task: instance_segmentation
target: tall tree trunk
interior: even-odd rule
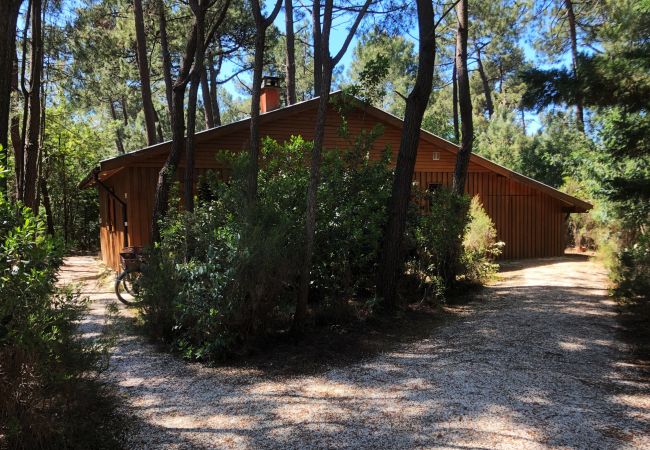
[[[214,127],[215,125],[213,109],[214,102],[212,101],[211,94],[208,81],[207,70],[205,67],[201,72],[201,91],[203,103],[205,114],[205,126],[209,129]]]
[[[259,164],[260,140],[259,127],[260,105],[262,75],[264,64],[265,41],[267,28],[271,25],[277,16],[282,4],[282,0],[277,0],[274,8],[269,17],[264,17],[261,10],[261,6],[259,0],[252,0],[253,17],[255,21],[256,31],[254,58],[250,120],[249,169],[248,174],[247,197],[250,206],[256,202],[257,194]]]
[[[458,108],[458,94],[457,73],[456,66],[454,63],[452,73],[452,106],[453,124],[454,130],[455,142],[458,143],[460,139],[459,123]]]
[[[3,0],[0,4],[0,61],[3,62],[0,68],[0,166],[7,168],[8,154],[9,118],[10,116],[13,73],[17,69],[14,63],[16,51],[15,45],[17,20],[22,0]],[[0,179],[0,195],[8,196],[7,189],[7,180],[5,176]]]
[[[566,9],[569,28],[569,35],[571,43],[572,65],[573,73],[575,78],[578,79],[578,70],[577,66],[578,62],[577,38],[576,21],[572,0],[564,0],[565,9]],[[584,132],[584,110],[582,97],[579,93],[576,99],[576,118],[579,131]]]
[[[466,176],[473,145],[473,128],[472,107],[470,93],[469,75],[467,68],[468,15],[467,8],[467,0],[460,0],[456,7],[458,21],[456,55],[456,63],[458,78],[458,89],[459,105],[461,121],[461,141],[459,150],[457,156],[453,182],[453,190],[460,195],[464,192]]]
[[[347,49],[369,7],[371,0],[367,0],[359,12],[339,51],[334,57],[330,56],[330,47],[329,42],[332,25],[333,0],[325,0],[320,46],[323,63],[320,67],[322,71],[321,76],[322,86],[317,113],[310,165],[310,178],[308,186],[306,212],[304,255],[301,268],[299,290],[292,328],[295,333],[300,333],[303,329],[306,316],[309,294],[309,288],[316,224],[317,191],[319,186],[322,154],[325,136],[325,129],[333,70],[340,61]],[[314,17],[320,17],[320,3],[314,2],[315,10]]]
[[[194,173],[195,165],[194,161],[197,99],[199,87],[202,77],[205,73],[204,63],[205,25],[206,8],[202,4],[196,6],[196,10],[194,11],[196,23],[197,43],[195,49],[193,69],[190,76],[191,82],[188,100],[187,113],[187,133],[185,155],[186,153],[186,167],[184,192],[185,196],[185,209],[191,213],[194,209]]]
[[[41,25],[42,5],[41,0],[32,0],[32,37],[31,50],[29,103],[28,112],[29,117],[27,127],[25,146],[25,161],[22,199],[26,206],[37,209],[37,190],[40,132],[41,104],[41,76],[43,61],[42,24]]]
[[[208,53],[208,69],[210,85],[210,96],[213,102],[212,107],[214,122],[214,126],[220,126],[221,122],[220,109],[218,99],[218,92],[217,75],[220,70],[222,56],[219,57],[218,69],[215,69],[214,64],[214,60],[212,52]]]
[[[185,142],[185,131],[184,108],[185,91],[189,80],[189,73],[193,61],[197,38],[196,27],[196,17],[186,43],[183,57],[178,77],[173,84],[171,95],[171,108],[170,113],[172,133],[172,140],[171,149],[163,166],[159,172],[154,200],[151,229],[152,243],[160,242],[160,222],[165,216],[168,209],[170,189],[178,166]],[[164,8],[159,8],[161,23],[161,41],[167,41],[167,37],[162,35],[165,15]],[[166,70],[172,68],[170,63]]]
[[[137,59],[141,88],[141,92],[147,137],[147,142],[149,146],[153,145],[157,142],[155,120],[155,114],[152,100],[150,76],[147,52],[146,37],[144,23],[142,4],[142,0],[133,0],[136,37]]]
[[[292,0],[285,0],[285,19],[286,41],[286,77],[287,99],[288,104],[293,104],[297,102],[296,91],[296,77],[295,54],[295,46],[294,23]]]
[[[115,142],[117,150],[121,154],[125,153],[122,137],[122,133],[121,133],[120,129],[116,129],[116,133]],[[112,119],[114,120],[118,120],[118,117],[115,108],[113,100],[109,99],[110,110]]]
[[[184,186],[185,208],[188,212],[194,211],[194,187],[195,155],[195,141],[196,119],[197,99],[200,80],[200,73],[196,74],[192,74],[188,98],[187,115],[187,132],[185,152],[186,157]]]
[[[25,154],[24,156],[27,127],[29,114],[29,90],[27,84],[27,74],[26,74],[28,62],[28,45],[29,43],[28,34],[31,22],[32,0],[28,0],[26,15],[24,22],[22,41],[22,53],[20,73],[20,91],[22,95],[23,104],[22,119],[22,124],[20,128],[20,138],[19,142],[20,146],[21,162],[21,179],[16,181],[20,188],[18,191],[18,198],[22,199],[23,192],[24,176]]]
[[[406,101],[405,114],[388,212],[388,221],[384,231],[381,256],[377,284],[377,296],[382,299],[386,308],[390,310],[397,306],[397,282],[402,269],[402,245],[409,202],[423,116],[432,90],[434,68],[436,49],[434,16],[431,0],[417,0],[417,8],[419,32],[419,45],[418,68],[415,84]]]
[[[39,187],[43,201],[43,205],[45,209],[46,221],[48,233],[53,236],[55,234],[53,214],[51,205],[51,201],[47,184],[46,180],[47,176],[42,175],[39,180]]]
[[[194,84],[197,91],[200,78],[200,70],[203,66],[203,55],[212,38],[225,19],[230,4],[229,0],[225,1],[220,13],[212,25],[209,32],[205,32],[205,18],[207,9],[211,3],[209,0],[190,0],[190,5],[194,16],[190,34],[187,39],[178,75],[171,90],[171,108],[170,113],[172,129],[172,141],[171,148],[166,161],[159,173],[155,195],[151,226],[152,242],[160,242],[160,222],[165,216],[168,209],[170,188],[176,173],[185,142],[185,134],[184,107],[185,91],[190,78],[192,66],[196,61],[196,56],[200,55],[195,71],[197,78]],[[194,170],[193,159],[189,159],[190,164],[186,168],[185,193],[186,199],[191,195],[193,199],[193,175]],[[167,43],[166,26],[166,20],[164,6],[159,4],[159,14],[161,38],[161,47],[166,47],[163,42]],[[171,81],[171,60],[165,54],[169,55],[168,48],[163,48],[165,79]],[[193,154],[194,149],[193,140],[195,130],[191,130],[192,138],[186,148]],[[192,182],[188,190],[187,173],[192,178]],[[194,127],[194,123],[189,124]]]
[[[158,10],[159,28],[161,47],[161,51],[163,70],[163,76],[165,84],[165,90],[167,103],[171,124],[173,128],[172,117],[173,119],[173,105],[172,94],[173,90],[172,71],[172,65],[167,32],[167,25],[164,0],[158,0]]]
[[[312,19],[313,53],[314,75],[314,96],[320,96],[322,92],[323,76],[323,64],[321,19],[320,17],[321,13],[320,4],[321,0],[313,0],[312,5]]]
[[[486,102],[486,109],[488,113],[489,118],[493,115],[494,111],[494,105],[492,99],[491,90],[488,78],[483,66],[481,58],[481,49],[477,45],[476,49],[477,59],[477,66],[482,83],[483,88]]]
[[[67,166],[65,160],[65,154],[63,154],[61,158],[61,174],[63,197],[63,222],[64,242],[67,244],[69,241],[69,235],[70,231],[69,224],[69,197],[68,193],[67,172],[66,173]],[[61,137],[59,133],[58,140],[58,144],[59,154],[61,154]]]
[[[24,165],[24,144],[21,132],[21,121],[18,115],[14,114],[11,118],[10,129],[13,151],[14,151],[15,185],[15,198],[19,200],[22,196],[23,171]],[[12,76],[13,91],[19,93],[20,91],[18,85],[18,61],[17,56],[14,59],[14,70]]]
[[[253,80],[250,115],[250,133],[248,185],[247,186],[247,198],[250,205],[254,204],[257,196],[258,173],[259,171],[258,162],[260,147],[259,124],[260,108],[261,88],[263,65],[263,57],[265,42],[265,29],[260,32],[258,28],[255,41],[255,50],[253,74]]]
[[[158,142],[163,142],[164,140],[164,134],[162,128],[162,124],[160,118],[156,109],[154,109],[155,116],[156,128],[158,136]]]
[[[129,122],[128,117],[128,111],[126,98],[123,94],[121,97],[121,107],[122,111],[123,123],[125,127],[128,126]]]
[[[167,213],[170,189],[180,160],[184,144],[185,127],[183,106],[187,81],[181,79],[175,86],[172,93],[173,110],[172,111],[172,140],[171,149],[165,162],[158,175],[157,186],[154,201],[154,206],[152,218],[152,243],[160,242],[160,222]]]

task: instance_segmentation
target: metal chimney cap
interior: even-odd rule
[[[261,86],[262,88],[269,87],[279,87],[280,83],[280,77],[270,76],[264,76],[262,80]]]

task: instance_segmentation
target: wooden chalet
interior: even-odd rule
[[[511,259],[558,256],[564,254],[567,231],[566,220],[570,212],[587,212],[593,205],[488,160],[473,153],[470,162],[465,190],[472,196],[478,195],[489,215],[495,223],[499,239],[505,242],[503,259]],[[119,271],[119,252],[125,245],[144,246],[150,243],[150,225],[158,173],[167,157],[172,143],[165,142],[136,151],[101,161],[96,169],[80,183],[80,188],[97,187],[100,201],[100,239],[103,262]],[[305,140],[313,139],[318,98],[280,108],[277,87],[268,84],[263,88],[260,124],[261,136],[268,136],[280,142],[287,140],[293,135],[302,135]],[[451,185],[458,146],[422,129],[415,168],[414,182],[422,189]],[[214,155],[220,150],[247,151],[249,137],[249,119],[247,119],[196,133],[196,178],[210,170],[223,169]],[[383,125],[384,132],[374,143],[371,157],[379,158],[386,147],[390,147],[396,160],[403,123],[401,119],[374,107],[357,102],[355,106],[345,114],[350,135],[371,129],[378,124]],[[340,136],[341,116],[332,105],[329,110],[325,135],[325,148],[347,148],[348,141]],[[183,154],[177,176],[181,182],[184,175]],[[335,99],[340,93],[333,93]]]

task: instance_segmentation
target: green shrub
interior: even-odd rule
[[[227,180],[211,175],[199,181],[198,200],[192,213],[183,212],[180,202],[172,207],[163,225],[161,242],[151,252],[142,283],[142,310],[145,328],[152,337],[171,346],[190,359],[213,360],[244,351],[257,339],[288,328],[295,307],[305,231],[304,211],[309,178],[308,161],[311,144],[296,137],[282,144],[266,139],[261,153],[257,201],[250,210],[246,198],[247,160],[244,154],[223,154],[224,161],[233,171]],[[348,149],[327,150],[323,156],[310,287],[312,318],[319,322],[341,322],[354,317],[358,307],[371,305],[374,297],[378,259],[392,182],[388,150],[381,160],[371,160],[369,156],[372,145],[381,129],[358,134]],[[440,189],[413,203],[407,232],[408,270],[422,279],[430,296],[440,298],[458,278],[479,282],[489,277],[496,267],[492,260],[499,252],[494,226],[476,199],[471,206],[468,196],[459,196],[446,189]],[[417,208],[424,200],[431,206],[425,215]]]
[[[299,266],[295,264],[303,232],[302,210],[307,179],[307,170],[301,162],[308,149],[308,144],[298,137],[283,146],[267,139],[263,149],[258,199],[254,208],[249,211],[245,197],[246,159],[243,155],[222,155],[233,169],[233,176],[225,182],[212,174],[201,181],[200,200],[192,213],[183,212],[180,207],[172,208],[165,221],[160,246],[153,250],[144,272],[142,297],[145,326],[152,336],[171,344],[187,358],[208,360],[221,358],[229,354],[243,351],[250,340],[265,333],[266,328],[274,326],[276,319],[286,317],[293,300],[292,288],[295,284]]]
[[[471,201],[469,211],[469,222],[466,228],[463,240],[463,254],[461,260],[463,268],[463,276],[470,281],[480,283],[487,281],[495,275],[499,267],[493,260],[501,254],[504,243],[497,241],[497,232],[494,224],[484,209],[478,197],[476,195]]]
[[[294,309],[304,238],[304,212],[309,175],[307,162],[312,144],[296,137],[283,144],[265,139],[261,156],[257,202],[252,210],[248,210],[245,198],[246,155],[224,155],[233,174],[227,181],[211,175],[200,182],[199,200],[193,214],[183,212],[180,207],[172,208],[164,224],[159,248],[153,249],[143,277],[142,308],[146,330],[155,338],[170,344],[188,358],[210,360],[243,351],[255,339],[288,326]],[[390,193],[391,174],[386,159],[377,162],[369,160],[368,151],[374,134],[361,134],[351,151],[327,151],[323,160],[311,285],[311,297],[317,310],[325,317],[344,311],[350,297],[371,297],[387,200]]]
[[[4,435],[5,443],[9,448],[79,448],[111,446],[114,442],[102,441],[105,436],[94,437],[99,426],[95,423],[91,433],[88,425],[97,414],[88,414],[76,423],[72,419],[89,406],[87,391],[92,397],[92,405],[101,396],[87,383],[89,375],[102,369],[106,361],[99,345],[79,339],[77,325],[85,309],[85,303],[76,292],[55,288],[56,274],[61,261],[60,249],[46,233],[44,222],[27,208],[9,202],[0,195],[0,313],[0,428],[0,435]]]
[[[501,252],[503,242],[497,242],[495,226],[483,208],[477,196],[470,200],[467,195],[460,196],[445,188],[440,188],[431,193],[416,195],[414,209],[420,209],[413,213],[409,228],[412,250],[407,266],[410,271],[420,277],[425,287],[425,296],[433,300],[444,300],[446,292],[458,281],[463,280],[475,283],[482,283],[490,279],[498,269],[498,265],[493,261]],[[429,205],[429,211],[422,211],[421,204]]]
[[[445,188],[439,188],[433,192],[426,194],[425,199],[430,206],[429,210],[416,215],[411,225],[414,249],[410,265],[415,272],[421,275],[426,283],[430,283],[433,288],[434,296],[440,297],[444,290],[452,284],[460,270],[459,262],[461,245],[463,234],[468,222],[469,199],[466,195],[460,196]],[[422,203],[422,198],[417,200]]]
[[[326,301],[345,301],[351,297],[372,297],[376,280],[377,264],[388,203],[391,194],[392,172],[389,166],[389,153],[385,152],[383,160],[371,161],[368,155],[378,130],[367,133],[362,132],[349,150],[328,151],[323,162],[321,186],[319,192],[314,258],[312,273],[312,288]]]
[[[650,292],[650,237],[646,234],[640,234],[635,242],[621,251],[618,256],[618,263],[615,268],[614,275],[614,279],[617,283],[615,293],[622,298],[634,301],[643,300],[647,300]]]

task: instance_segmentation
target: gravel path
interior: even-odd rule
[[[147,449],[270,448],[650,448],[650,387],[635,366],[626,361],[626,345],[618,339],[615,305],[606,295],[606,273],[599,264],[572,257],[536,260],[507,268],[501,281],[486,289],[476,302],[449,310],[456,317],[433,331],[430,337],[367,361],[315,375],[275,379],[249,369],[211,368],[186,363],[145,344],[140,336],[122,335],[115,349],[107,379],[116,386],[136,420],[129,447]],[[115,299],[109,287],[100,288],[95,280],[100,265],[90,257],[68,257],[61,278],[85,282],[84,290],[95,302],[84,326],[91,333],[103,324],[106,305]]]

